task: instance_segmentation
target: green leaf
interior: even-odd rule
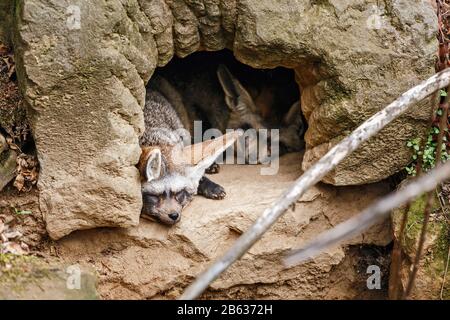
[[[19,210],[15,208],[14,207],[15,213],[15,214],[20,215],[31,215],[32,213],[32,211],[30,210]]]
[[[442,97],[446,97],[447,96],[447,92],[446,91],[441,89],[440,92],[440,96]]]

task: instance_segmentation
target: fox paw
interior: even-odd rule
[[[208,174],[218,174],[220,170],[220,168],[219,164],[215,163],[213,163],[210,167],[205,170],[205,173]]]
[[[216,200],[220,200],[226,197],[226,193],[223,187],[213,182],[204,176],[200,181],[198,189],[198,194],[203,196],[206,198]]]

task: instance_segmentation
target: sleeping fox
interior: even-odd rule
[[[199,194],[211,199],[223,199],[226,191],[219,185],[213,182],[204,176],[206,169],[212,165],[218,156],[235,142],[240,133],[236,132],[229,133],[215,139],[192,145],[186,145],[186,138],[188,134],[174,108],[162,94],[155,90],[147,90],[146,101],[144,109],[144,116],[146,129],[140,140],[142,152],[138,167],[142,178],[142,190],[143,202],[142,217],[157,221],[171,226],[180,220],[182,210],[192,199],[195,194]]]
[[[204,174],[209,169],[211,173],[218,172],[218,167],[214,165],[215,160],[243,134],[238,130],[215,139],[192,145],[190,139],[193,132],[193,120],[204,120],[211,125],[216,126],[222,133],[227,129],[235,129],[249,127],[257,130],[271,128],[272,124],[264,119],[259,112],[251,95],[224,65],[220,65],[212,82],[206,79],[211,75],[204,73],[198,77],[192,77],[189,88],[194,90],[187,92],[181,88],[176,88],[162,76],[155,75],[148,86],[144,110],[145,132],[139,140],[143,150],[139,164],[142,180],[143,209],[141,216],[170,225],[177,223],[180,219],[182,210],[192,199],[196,193],[211,199],[223,199],[226,194],[224,188],[208,179]],[[289,145],[292,151],[297,151],[303,146],[300,137],[303,124],[300,117],[296,117],[299,112],[299,104],[294,104],[286,116],[288,122],[280,128],[280,142]],[[197,108],[205,108],[209,102],[209,112],[197,112]],[[201,91],[191,88],[203,83],[204,87]],[[193,107],[194,101],[197,107]],[[210,87],[216,85],[215,89]]]
[[[272,111],[280,107],[273,99],[273,87],[266,85],[259,86],[249,84],[246,88],[229,70],[225,65],[213,63],[189,65],[187,70],[180,70],[180,66],[175,64],[168,69],[163,70],[156,76],[152,78],[150,86],[162,93],[174,107],[184,126],[194,136],[193,122],[200,119],[206,128],[214,128],[224,133],[226,129],[278,129],[279,133],[278,142],[280,155],[289,152],[298,152],[304,148],[304,142],[302,138],[305,128],[301,114],[299,101],[293,103],[282,118],[275,116]]]

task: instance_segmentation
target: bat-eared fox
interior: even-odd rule
[[[190,202],[196,193],[207,198],[219,200],[224,198],[226,194],[224,188],[210,180],[204,174],[209,168],[212,173],[217,170],[213,162],[240,137],[241,131],[235,131],[223,135],[214,139],[195,144],[187,141],[193,132],[193,121],[206,119],[209,124],[216,127],[223,133],[227,129],[250,128],[257,129],[271,128],[275,126],[264,119],[255,102],[255,98],[247,91],[225,66],[219,65],[212,77],[211,72],[192,76],[185,82],[175,79],[171,81],[160,75],[153,76],[147,88],[144,110],[145,130],[140,139],[142,154],[138,166],[141,174],[143,202],[142,217],[170,225],[177,223],[181,218],[181,212]],[[295,103],[277,128],[280,129],[279,142],[285,144],[288,151],[298,151],[303,147],[300,135],[304,125],[300,117],[295,116],[300,113],[298,103]]]

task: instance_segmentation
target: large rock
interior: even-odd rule
[[[144,30],[142,35],[136,27],[139,16],[133,16],[118,0],[102,4],[83,0],[79,6],[70,6],[70,1],[25,1],[19,1],[17,24],[20,31],[15,40],[15,46],[18,53],[18,66],[22,89],[30,109],[29,113],[37,148],[41,171],[38,187],[41,191],[40,202],[50,236],[57,239],[75,230],[103,226],[116,226],[129,227],[137,224],[141,208],[141,195],[138,171],[135,167],[140,155],[138,136],[143,130],[143,118],[141,109],[145,94],[144,86],[156,64],[156,47],[152,35]]]
[[[129,226],[137,224],[141,203],[138,173],[134,167],[139,157],[138,137],[143,128],[141,107],[144,99],[144,87],[155,67],[165,65],[174,54],[183,57],[198,50],[217,50],[227,47],[233,50],[238,59],[255,67],[287,66],[295,69],[301,90],[302,109],[310,125],[306,135],[307,151],[303,168],[308,167],[360,123],[411,87],[432,74],[436,47],[435,33],[437,22],[430,4],[425,1],[385,0],[274,1],[270,0],[252,1],[114,0],[106,2],[80,1],[74,6],[71,1],[43,0],[18,0],[16,4],[15,46],[18,53],[19,79],[28,104],[41,167],[39,187],[41,191],[41,205],[51,237],[59,238],[74,230],[102,226]],[[429,105],[422,104],[387,128],[339,166],[324,181],[337,185],[361,184],[380,180],[401,169],[410,160],[405,141],[423,133],[429,112]]]
[[[368,0],[295,1],[275,1],[267,0],[257,1],[245,0],[240,2],[234,46],[234,51],[240,60],[256,67],[273,67],[279,65],[295,68],[300,86],[302,109],[309,126],[306,136],[307,150],[303,166],[306,170],[332,147],[366,119],[387,105],[411,87],[433,74],[437,43],[435,37],[437,21],[429,1],[388,0],[383,2]],[[411,159],[406,146],[407,139],[423,135],[429,117],[431,104],[426,101],[413,109],[364,145],[323,180],[334,185],[362,184],[381,180],[402,169]]]
[[[237,165],[222,166],[221,173],[210,177],[225,187],[228,196],[224,200],[216,201],[198,197],[186,208],[180,223],[170,228],[143,219],[138,227],[117,230],[107,229],[86,231],[74,233],[55,244],[57,251],[66,264],[79,263],[83,265],[93,263],[99,274],[99,292],[102,298],[113,299],[125,299],[176,298],[188,284],[214,260],[223,254],[253,222],[301,173],[300,157],[297,153],[282,157],[278,175],[260,176],[261,166],[246,167]],[[358,249],[367,246],[385,247],[391,240],[389,221],[379,224],[367,232],[336,248],[331,249],[306,264],[286,269],[281,260],[289,250],[300,245],[323,231],[352,216],[389,190],[388,184],[384,182],[361,187],[344,187],[336,188],[321,184],[307,192],[297,203],[294,210],[286,213],[272,229],[241,259],[215,281],[204,297],[213,298],[273,298],[280,299],[359,298],[386,293],[387,285],[372,292],[366,288],[367,268],[371,263],[381,266],[383,255],[377,254],[371,259],[358,261],[362,254],[352,255],[352,248]],[[387,281],[387,272],[381,275]]]

